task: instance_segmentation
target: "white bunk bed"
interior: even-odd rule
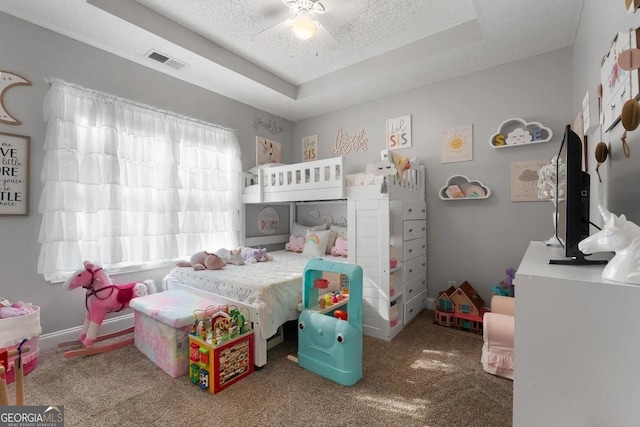
[[[256,293],[246,289],[237,292],[239,288],[247,288],[251,286],[249,277],[264,276],[265,270],[261,270],[261,265],[273,262],[269,261],[248,266],[227,265],[223,270],[194,272],[189,268],[175,268],[165,279],[168,288],[181,288],[212,299],[218,303],[233,305],[248,312],[254,328],[255,365],[259,367],[267,363],[268,342],[275,327],[279,327],[286,321],[298,317],[292,315],[291,309],[297,309],[297,300],[294,305],[292,297],[282,298],[277,302],[283,306],[276,306],[275,300],[271,297],[271,305],[256,297]],[[260,168],[257,174],[245,174],[244,203],[291,203],[328,200],[345,200],[349,192],[344,171],[344,157],[334,158],[289,165],[282,165]],[[424,200],[424,168],[418,167],[407,171],[403,180],[391,177],[384,183],[379,182],[357,186],[357,198],[379,196],[383,190],[389,195],[397,195],[407,199]],[[264,292],[271,287],[279,287],[280,295],[292,295],[290,290],[295,289],[301,297],[303,269],[309,258],[300,253],[285,256],[289,263],[286,269],[271,268],[270,273],[278,269],[283,275],[275,274],[255,285]],[[245,238],[245,245],[255,247],[267,244],[287,242],[288,235],[272,235],[261,238]],[[269,252],[278,261],[284,251]],[[298,259],[296,266],[291,270],[291,259]],[[274,311],[287,314],[273,317]],[[235,289],[236,293],[228,293],[228,289]],[[283,292],[283,285],[289,290]]]

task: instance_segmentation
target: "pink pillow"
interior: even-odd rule
[[[332,248],[330,253],[334,256],[348,257],[348,242],[347,240],[342,238],[343,237],[337,237],[336,240],[335,244]]]
[[[290,235],[289,241],[285,246],[285,250],[298,253],[302,253],[304,249],[305,239],[304,237],[299,237],[294,235]]]

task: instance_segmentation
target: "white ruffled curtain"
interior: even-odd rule
[[[64,280],[82,265],[82,260],[91,260],[111,270],[157,266],[172,262],[177,258],[188,257],[197,251],[236,247],[240,243],[241,173],[240,150],[236,132],[107,94],[83,88],[57,80],[50,80],[51,86],[44,103],[44,118],[48,124],[44,148],[46,152],[41,178],[44,186],[39,205],[42,220],[39,237],[41,248],[37,270],[49,281]]]

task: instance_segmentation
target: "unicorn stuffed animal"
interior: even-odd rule
[[[148,280],[144,282],[136,282],[124,284],[114,284],[104,270],[98,265],[84,260],[84,268],[76,271],[64,284],[64,289],[71,290],[81,287],[87,289],[85,301],[87,312],[79,338],[80,342],[86,347],[92,346],[96,340],[99,329],[107,313],[119,311],[128,307],[130,299],[156,292],[155,282]]]

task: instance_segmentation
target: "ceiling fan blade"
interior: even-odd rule
[[[251,36],[255,38],[257,37],[262,38],[268,38],[280,33],[289,29],[292,23],[292,19],[286,19],[279,22]]]
[[[334,37],[321,22],[318,22],[318,28],[316,36],[328,50],[334,50],[338,49],[340,45]]]
[[[311,11],[312,13],[323,14],[327,11],[326,10],[323,4],[318,1],[314,3],[311,9]]]

